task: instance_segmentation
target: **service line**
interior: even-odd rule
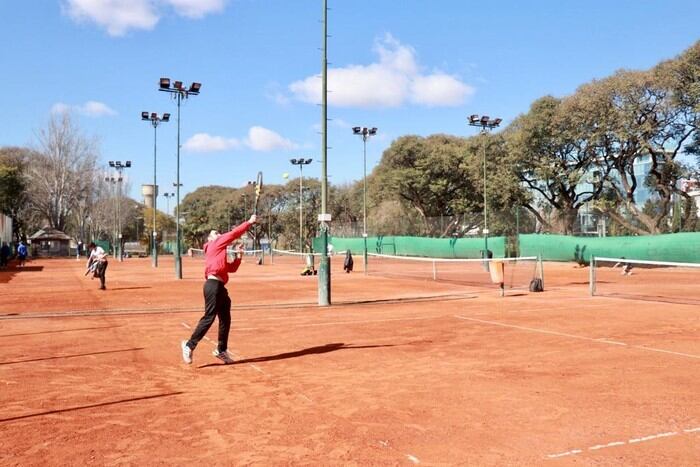
[[[477,319],[479,318],[472,318],[460,315],[454,315],[454,317],[463,320],[471,321],[496,326],[533,332],[589,341],[604,344],[621,346],[648,351],[663,353],[685,357],[696,359],[700,359],[700,355],[684,353],[638,345],[634,345],[616,341],[612,341],[605,338],[595,338],[537,328],[508,324],[496,321]]]

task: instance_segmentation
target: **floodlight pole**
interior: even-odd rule
[[[299,240],[299,251],[303,253],[303,166],[311,163],[313,159],[307,159],[302,158],[298,159],[291,159],[290,162],[294,165],[298,165],[300,170],[299,195],[299,206],[300,216],[299,221],[300,225]]]
[[[117,256],[119,262],[123,261],[122,241],[121,218],[121,200],[122,192],[123,170],[131,167],[131,161],[127,161],[123,162],[119,161],[109,161],[109,166],[117,170],[118,174],[118,178],[111,177],[112,181],[117,183],[117,203],[116,207],[117,221]]]
[[[321,171],[321,214],[319,219],[320,223],[321,240],[321,252],[318,279],[318,300],[319,306],[331,306],[331,277],[330,258],[328,255],[328,247],[329,225],[330,217],[327,213],[327,109],[327,40],[328,36],[327,29],[327,18],[328,14],[327,0],[323,0],[322,4],[323,8],[322,49],[322,102],[321,106],[322,112],[321,118],[322,122],[322,141],[321,148],[322,152]]]
[[[166,198],[166,215],[170,216],[169,206],[169,202],[170,198],[176,196],[174,195],[176,194],[167,192],[162,195]]]
[[[480,134],[482,135],[483,141],[483,146],[482,150],[483,154],[483,200],[484,222],[484,227],[482,231],[484,236],[484,259],[488,259],[488,235],[489,235],[487,211],[487,195],[486,191],[487,187],[486,152],[487,137],[488,131],[499,126],[502,120],[501,118],[490,119],[488,116],[481,116],[474,114],[469,117],[469,125],[481,128]]]
[[[189,88],[184,88],[181,81],[175,81],[171,87],[169,78],[160,78],[160,84],[159,91],[167,92],[176,96],[177,104],[177,140],[176,183],[176,203],[178,207],[178,211],[176,221],[176,238],[175,259],[176,279],[182,279],[181,246],[181,232],[179,219],[180,189],[181,184],[180,181],[180,132],[181,110],[181,99],[186,99],[191,95],[198,95],[201,87],[201,83],[193,82]]]
[[[153,184],[152,207],[153,222],[152,223],[152,267],[158,267],[157,225],[157,199],[158,195],[157,174],[157,128],[160,123],[169,121],[170,114],[166,113],[160,117],[155,113],[142,112],[142,120],[146,121],[150,121],[154,129],[154,145],[153,168]]]
[[[364,250],[363,254],[364,268],[364,273],[367,273],[368,264],[367,225],[367,195],[366,152],[366,143],[369,138],[377,134],[377,128],[353,127],[353,134],[361,136],[363,143],[363,164],[364,168],[363,185],[363,228]]]

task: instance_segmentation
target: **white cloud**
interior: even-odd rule
[[[102,102],[94,101],[88,101],[81,105],[70,105],[60,102],[53,105],[50,111],[55,114],[70,112],[75,112],[82,115],[95,118],[105,116],[114,116],[118,113]]]
[[[156,25],[168,7],[172,8],[177,15],[193,19],[199,19],[209,14],[223,11],[228,0],[63,0],[62,6],[63,12],[76,21],[81,22],[92,22],[107,30],[108,34],[112,36],[123,36],[130,30],[152,30]]]
[[[218,13],[224,10],[226,4],[226,0],[166,0],[175,10],[178,15],[195,19],[199,19],[211,13]]]
[[[105,104],[101,102],[93,101],[88,101],[82,106],[78,109],[80,113],[89,116],[93,117],[108,116],[113,116],[118,113],[112,109]]]
[[[193,152],[217,152],[231,149],[235,149],[241,146],[241,144],[236,138],[226,138],[219,136],[213,136],[206,133],[197,133],[186,141],[183,146],[184,149]]]
[[[258,126],[254,126],[249,129],[248,137],[245,142],[247,146],[256,151],[270,151],[278,149],[283,149],[288,150],[298,148],[298,145],[271,130]]]
[[[422,72],[416,60],[416,54],[414,48],[402,44],[388,33],[383,39],[375,44],[374,50],[379,57],[379,62],[366,65],[352,65],[342,68],[328,69],[329,104],[341,107],[352,107],[375,108],[398,107],[408,102],[428,106],[461,106],[474,92],[474,88],[462,82],[456,77],[440,72],[426,74]],[[321,80],[316,76],[311,76],[289,85],[289,89],[296,99],[304,102],[318,104],[321,100]]]
[[[155,1],[150,0],[68,0],[64,5],[64,9],[70,17],[79,22],[93,22],[106,29],[110,36],[122,36],[130,29],[136,29],[151,30],[158,23],[160,16],[156,9]]]
[[[235,149],[239,149],[245,146],[255,151],[265,152],[276,150],[285,150],[298,149],[298,145],[275,132],[266,128],[258,126],[254,126],[249,129],[247,138],[242,141],[238,139],[210,135],[206,133],[198,133],[191,137],[184,143],[183,148],[191,152],[217,152]]]
[[[437,73],[429,76],[418,76],[412,81],[411,100],[416,103],[427,106],[457,106],[462,104],[475,91],[471,87],[461,82],[452,76],[444,74]]]
[[[71,111],[71,107],[68,105],[60,102],[55,104],[54,104],[51,109],[51,113],[54,114],[60,114],[64,113],[69,112]]]

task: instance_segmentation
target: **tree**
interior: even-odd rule
[[[96,143],[82,135],[68,113],[51,116],[47,127],[38,133],[38,149],[27,162],[27,170],[30,208],[38,214],[50,227],[64,231],[69,218],[80,201],[87,199],[92,188],[95,183],[97,154]]]
[[[688,206],[692,200],[679,189],[679,181],[687,170],[677,159],[698,129],[698,113],[690,107],[680,106],[672,91],[671,65],[665,64],[647,72],[620,71],[612,77],[592,85],[582,92],[590,92],[592,87],[599,98],[591,110],[598,118],[598,128],[593,134],[598,146],[598,163],[611,173],[606,180],[607,195],[598,207],[616,221],[631,231],[640,234],[654,234],[663,232],[669,223],[669,218],[675,196],[683,197]],[[650,188],[658,200],[657,209],[645,211],[638,203],[636,194],[642,183]],[[647,177],[640,180],[635,170],[635,164],[647,158],[650,165]],[[685,209],[685,221],[692,210]]]
[[[427,235],[441,234],[429,222],[429,218],[444,215],[450,216],[457,212],[474,209],[479,203],[472,177],[465,162],[466,150],[463,138],[446,135],[435,135],[425,138],[414,136],[406,136],[399,138],[383,153],[381,161],[373,171],[374,198],[399,200],[418,214]]]
[[[576,95],[565,100],[546,96],[535,101],[527,114],[521,116],[512,123],[507,132],[509,147],[515,159],[520,180],[531,190],[537,194],[536,198],[551,206],[553,215],[549,219],[535,203],[527,203],[526,207],[548,228],[559,233],[574,234],[579,209],[585,204],[600,197],[603,187],[602,181],[610,171],[597,168],[595,148],[588,137],[591,126],[588,102],[583,95]]]
[[[17,240],[27,235],[26,226],[26,205],[28,196],[27,189],[27,183],[25,174],[26,168],[26,161],[31,157],[32,152],[26,148],[12,147],[0,148],[0,212],[10,217],[13,222],[13,234]]]

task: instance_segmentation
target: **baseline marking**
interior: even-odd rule
[[[619,446],[630,445],[662,438],[672,437],[681,434],[681,430],[677,431],[665,432],[637,438],[632,438],[627,441],[616,441],[605,444],[597,444],[586,449],[589,451],[594,451]],[[569,451],[547,455],[547,458],[552,459],[573,455],[579,454],[584,451],[581,449],[575,449]],[[700,427],[696,428],[693,428],[682,430],[682,432],[691,433],[700,432]]]

